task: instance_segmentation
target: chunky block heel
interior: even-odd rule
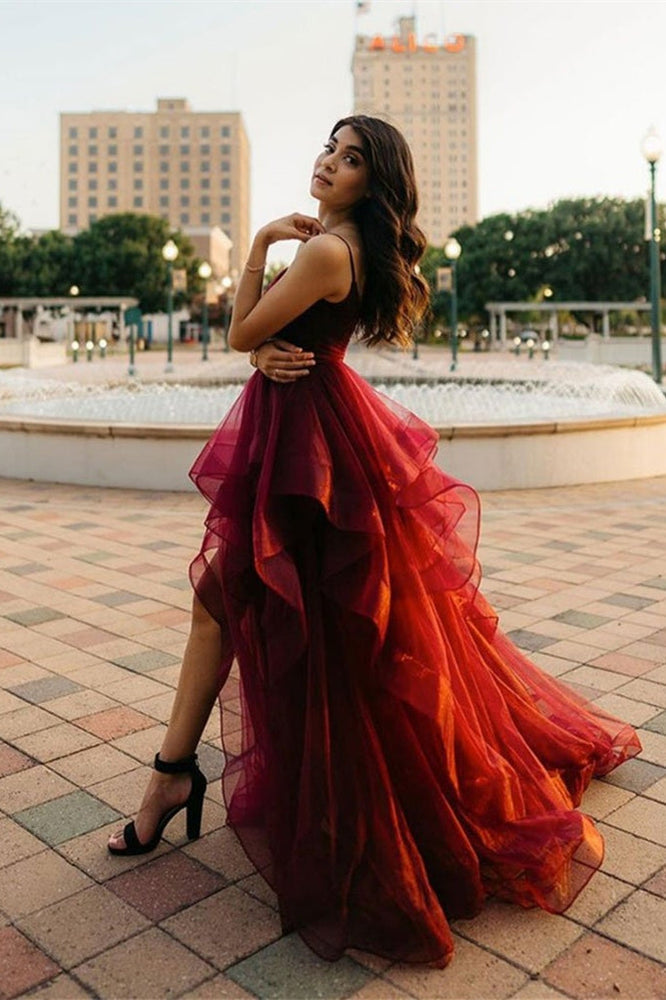
[[[137,836],[134,822],[127,823],[123,831],[124,847],[115,847],[108,845],[109,852],[116,855],[137,855],[151,852],[158,846],[167,825],[181,810],[186,809],[186,830],[189,841],[200,837],[203,802],[208,781],[198,767],[196,754],[175,762],[162,761],[158,752],[154,761],[154,769],[160,773],[173,774],[186,773],[190,775],[192,784],[189,796],[185,802],[168,810],[162,817],[152,838],[146,843],[141,843]]]

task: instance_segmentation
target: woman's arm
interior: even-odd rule
[[[266,377],[274,381],[288,383],[309,375],[309,369],[316,364],[314,354],[281,339],[276,338],[260,345],[251,352],[251,363]]]
[[[349,283],[349,262],[346,247],[338,238],[323,233],[319,221],[305,216],[294,215],[276,221],[261,229],[254,240],[249,258],[249,267],[244,270],[236,295],[229,334],[229,344],[235,350],[247,352],[261,344],[320,299],[343,297]],[[269,245],[284,239],[300,239],[304,244],[299,250],[294,261],[279,281],[261,295],[261,272],[253,270],[264,260]]]

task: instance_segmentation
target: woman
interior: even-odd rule
[[[346,345],[356,329],[365,342],[405,344],[428,299],[416,266],[426,243],[415,223],[417,200],[411,156],[401,133],[380,120],[357,115],[338,122],[315,165],[310,191],[320,204],[318,220],[297,214],[271,223],[257,233],[238,289],[230,335],[232,348],[251,353],[257,372],[195,463],[191,477],[210,503],[203,545],[190,570],[195,592],[192,625],[171,720],[137,819],[109,841],[114,854],[152,851],[173,814],[186,807],[189,837],[198,837],[205,780],[196,766],[195,747],[235,657],[240,669],[243,733],[223,734],[227,759],[223,780],[229,820],[258,868],[277,891],[284,930],[297,929],[319,954],[334,959],[351,945],[397,959],[445,964],[453,954],[448,919],[476,915],[487,895],[559,912],[567,907],[600,863],[604,846],[590,819],[574,811],[588,782],[640,750],[635,734],[536,669],[497,629],[495,615],[479,593],[477,493],[441,472],[432,462],[438,436],[416,417],[375,392],[342,362]],[[261,296],[262,276],[268,246],[286,238],[302,242],[294,263]]]

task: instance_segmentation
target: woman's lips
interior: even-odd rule
[[[317,181],[328,186],[331,186],[331,181],[327,180],[326,178],[319,174],[315,174],[313,178],[314,181]]]

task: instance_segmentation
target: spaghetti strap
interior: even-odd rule
[[[347,248],[349,254],[352,278],[352,287],[356,287],[358,291],[353,253],[350,244],[344,237],[337,233],[329,233],[342,240]]]

